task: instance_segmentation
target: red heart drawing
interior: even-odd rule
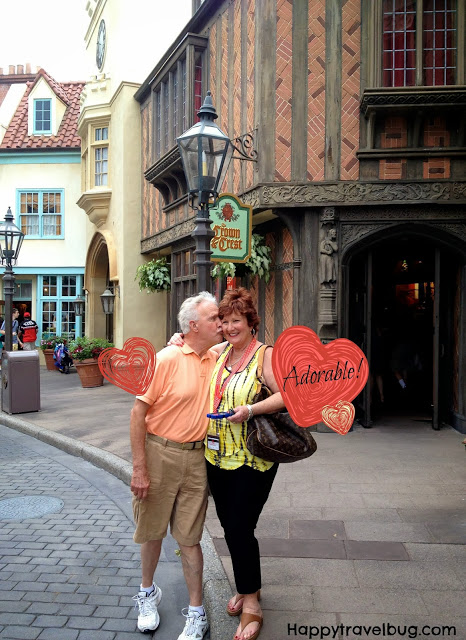
[[[124,344],[122,350],[115,348],[107,348],[100,353],[98,360],[99,368],[103,376],[113,384],[134,395],[143,395],[149,387],[155,372],[156,352],[151,342],[143,338],[135,337],[127,340]]]
[[[322,408],[327,405],[334,405],[341,400],[350,402],[358,395],[365,385],[369,374],[369,369],[366,357],[359,347],[348,339],[337,339],[324,346],[314,331],[307,327],[298,325],[287,329],[280,334],[274,346],[272,360],[273,373],[286,406],[293,420],[302,427],[310,426],[322,421]]]
[[[354,406],[349,402],[340,400],[335,406],[327,405],[322,408],[322,419],[324,423],[339,434],[344,435],[349,431],[354,420],[355,412]]]

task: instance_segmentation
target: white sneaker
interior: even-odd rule
[[[206,615],[202,616],[194,611],[190,611],[188,607],[182,610],[182,615],[187,618],[183,632],[179,635],[178,640],[202,640],[209,627]]]
[[[138,622],[138,630],[144,633],[148,633],[157,629],[160,622],[160,617],[157,609],[162,597],[162,591],[156,584],[154,591],[148,596],[145,591],[141,591],[135,596],[133,598],[139,609]]]

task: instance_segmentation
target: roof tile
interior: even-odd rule
[[[16,149],[53,148],[62,148],[79,149],[81,145],[81,140],[77,134],[77,125],[80,109],[80,96],[85,84],[84,82],[71,82],[59,83],[41,68],[32,82],[28,82],[26,90],[4,136],[0,150]],[[46,81],[57,96],[66,106],[66,110],[59,128],[57,135],[47,136],[28,135],[28,98],[33,88],[41,77]]]

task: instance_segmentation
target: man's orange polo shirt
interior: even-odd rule
[[[146,415],[146,431],[177,442],[190,442],[204,439],[208,428],[209,392],[212,373],[216,363],[217,354],[209,349],[201,358],[185,343],[182,347],[170,346],[163,349],[157,354],[155,373],[150,386],[145,394],[136,398],[150,405],[150,408]]]

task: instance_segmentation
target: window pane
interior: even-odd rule
[[[51,105],[51,100],[34,100],[34,111],[35,109],[34,117],[35,121],[34,128],[36,132],[50,132],[51,126],[51,119],[50,115]]]
[[[49,215],[45,215],[42,217],[43,233],[44,236],[57,236],[61,235],[61,216]]]
[[[21,231],[26,235],[39,235],[39,216],[21,215],[20,218]]]
[[[57,335],[56,326],[56,316],[57,304],[54,300],[53,302],[42,302],[42,330],[44,334],[53,335]]]
[[[414,0],[384,0],[383,5],[383,80],[384,86],[412,86],[415,82],[415,52],[416,4]]]
[[[172,76],[173,100],[173,140],[176,141],[177,135],[177,130],[178,108],[178,98],[177,94],[178,90],[177,77],[177,72],[175,71]]]
[[[163,87],[164,113],[164,150],[167,151],[169,143],[169,89],[168,82],[164,82]]]
[[[43,276],[43,289],[42,294],[44,297],[57,296],[57,276]]]
[[[156,106],[155,104],[156,116],[156,155],[158,159],[161,154],[161,94],[160,90],[156,92],[155,96]]]
[[[181,64],[182,64],[182,132],[186,131],[187,127],[187,116],[186,93],[187,82],[186,71],[186,60],[183,60]]]
[[[61,306],[61,323],[60,332],[62,336],[66,334],[68,339],[74,339],[76,335],[76,321],[74,309],[74,304],[70,301],[62,301]]]
[[[62,297],[76,297],[76,276],[62,276]]]
[[[451,84],[455,83],[456,69],[456,0],[424,0],[423,29],[423,36],[424,84],[428,86]]]
[[[203,102],[202,99],[202,54],[198,53],[195,59],[195,68],[194,91],[194,108],[196,116],[194,121],[199,121],[197,114],[201,107]]]

